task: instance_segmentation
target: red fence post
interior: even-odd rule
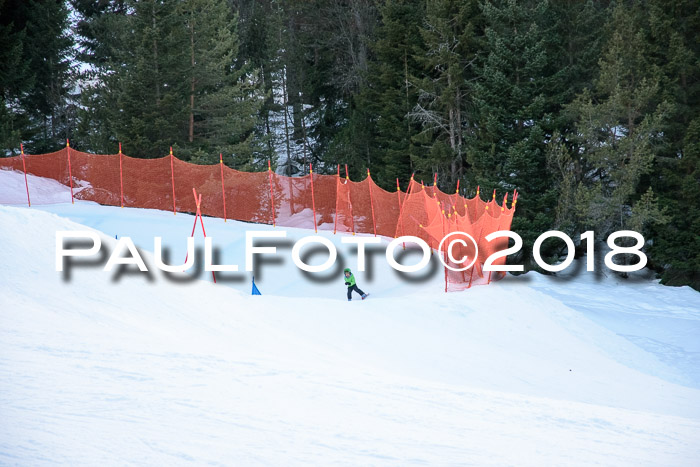
[[[348,185],[348,205],[350,209],[351,220],[352,224],[352,231],[353,235],[355,235],[354,222],[354,218],[351,200],[350,191],[349,180],[348,171],[348,167],[346,163],[345,165],[346,185]]]
[[[371,184],[372,182],[369,168],[367,168],[367,173],[369,189],[369,193],[371,205],[372,216],[373,222],[374,235],[376,238],[376,228],[375,213],[373,203],[372,192],[372,188]]]
[[[24,176],[25,180],[25,185],[27,194],[28,206],[31,207],[31,205],[28,187],[27,177],[26,170],[25,157],[23,149],[23,145],[24,144],[20,143],[21,152],[21,156],[23,165]]]
[[[457,183],[455,194],[459,194],[459,185],[460,181],[458,178]]]
[[[402,205],[400,202],[399,221],[401,222],[402,232],[402,237],[405,231],[404,229],[403,216],[403,210],[409,195],[411,191],[414,181],[414,174],[412,174],[406,194],[404,198],[404,202]],[[403,244],[403,248],[405,251],[405,241]],[[395,239],[399,236],[395,233]],[[398,178],[397,180],[397,190],[398,188]],[[396,232],[398,232],[398,224],[397,226]]]
[[[198,217],[199,216],[195,215],[192,232],[190,236],[190,237],[194,237],[194,235],[197,223]],[[187,255],[186,253],[185,263],[186,263],[188,258],[189,250],[188,251]],[[197,201],[196,195],[195,198],[195,205]],[[194,187],[193,190],[194,192]]]
[[[505,210],[507,201],[508,194],[506,191],[505,197],[504,195],[503,202],[501,208],[501,216],[503,216],[504,210]],[[489,275],[488,279],[487,284],[490,284],[492,275],[492,271],[489,271]],[[494,189],[494,192],[492,201],[495,201],[495,195],[496,193]],[[500,224],[501,220],[499,218],[499,231],[500,229]],[[507,242],[506,244],[506,249],[507,247]]]
[[[472,284],[474,268],[476,267],[478,261],[478,253],[474,264],[471,269],[469,283],[467,288],[470,288]],[[477,246],[481,244],[481,240],[483,231],[483,223],[479,231],[476,242]],[[483,268],[482,270],[482,276],[483,274]]]
[[[220,153],[220,163],[221,173],[222,191],[223,205],[224,215],[224,219],[226,223],[226,200],[225,196],[224,175],[224,171],[222,157],[222,153]]]
[[[272,217],[272,224],[274,228],[275,226],[275,207],[273,189],[272,178],[271,163],[269,159],[268,160],[268,172],[269,176],[270,194],[271,209]]]
[[[66,143],[67,153],[69,172],[69,176],[71,192],[71,199],[73,205],[74,203],[73,187],[72,178],[71,160],[70,157],[70,148],[69,141],[67,138]]]
[[[314,194],[313,177],[312,165],[311,163],[309,164],[310,168],[311,187],[312,203],[313,212],[314,224],[315,232],[317,233],[316,211],[315,210],[315,198]]]
[[[172,147],[170,147],[170,152],[171,174],[171,179],[173,198],[173,211],[175,216],[176,214],[176,199],[175,195],[174,176],[174,164],[173,162],[174,158],[173,154]]]
[[[448,258],[446,249],[443,249],[444,271],[445,293],[447,292],[448,286],[448,270],[446,265]],[[443,235],[444,239],[446,234],[445,229],[445,213],[444,206],[441,206],[439,199],[437,202],[439,211],[441,209],[441,219]],[[437,252],[440,254],[440,251]],[[442,247],[445,248],[445,246]]]
[[[399,212],[399,219],[397,219],[397,223],[400,218],[402,209],[401,196],[400,186],[399,182],[399,178],[397,177],[396,179],[397,193]],[[396,230],[395,232],[395,239],[396,237]],[[397,228],[398,230],[398,226],[397,224]]]
[[[121,204],[121,208],[125,207],[124,206],[123,185],[123,179],[122,158],[122,146],[120,141],[119,144],[119,152],[120,174],[120,182]]]
[[[336,193],[335,213],[334,220],[334,235],[336,234],[337,228],[338,211],[339,189],[340,184],[339,163],[337,166]]]

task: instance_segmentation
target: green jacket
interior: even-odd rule
[[[349,269],[346,269],[343,276],[345,281],[345,284],[349,287],[356,285],[356,282],[354,276],[350,271]],[[350,276],[349,277],[345,277],[345,272],[350,272]]]

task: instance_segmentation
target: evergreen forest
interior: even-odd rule
[[[406,189],[411,176],[432,184],[435,173],[440,190],[472,197],[479,185],[482,194],[520,192],[512,228],[524,239],[524,248],[508,260],[536,269],[531,253],[535,238],[551,229],[571,235],[583,255],[582,233],[591,229],[600,242],[619,229],[643,233],[648,264],[667,285],[690,285],[700,290],[700,1],[689,0],[0,0],[0,157],[18,156],[21,142],[29,155],[57,151],[70,139],[73,148],[91,153],[115,154],[120,142],[126,155],[153,159],[167,155],[170,146],[178,158],[197,164],[218,164],[220,152],[227,166],[244,171],[266,170],[269,159],[278,173],[293,176],[307,175],[310,163],[317,173],[335,174],[339,164],[348,165],[351,179],[362,180],[370,168],[374,180],[386,190]],[[564,242],[547,240],[542,255],[551,262],[564,252]]]

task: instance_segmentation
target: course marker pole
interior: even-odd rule
[[[376,227],[375,214],[372,195],[372,185],[371,187],[372,182],[369,167],[367,170],[367,174],[369,189],[369,193],[371,205],[373,224],[374,234],[375,238],[377,234],[376,231]]]
[[[334,217],[334,234],[335,236],[337,230],[338,208],[339,195],[340,177],[340,166],[338,163],[337,168],[336,190],[335,216]]]
[[[224,184],[224,170],[222,157],[222,153],[220,153],[220,163],[221,175],[222,191],[223,207],[224,215],[224,219],[225,223],[227,221],[226,208],[225,187]]]
[[[348,187],[348,205],[350,209],[350,212],[352,224],[352,234],[355,235],[354,220],[353,210],[352,205],[350,193],[350,189],[348,171],[348,167],[346,163],[345,165],[345,172],[346,184]]]
[[[317,233],[317,223],[316,219],[315,200],[314,190],[312,165],[310,162],[309,166],[310,172],[311,185],[312,205],[313,212],[314,224],[315,233]]]
[[[21,157],[23,165],[24,176],[25,180],[25,185],[27,194],[28,206],[31,207],[31,205],[28,187],[26,168],[25,159],[25,155],[23,149],[23,145],[24,144],[20,143],[21,153]]]
[[[443,250],[443,260],[445,288],[445,293],[447,293],[448,285],[448,275],[447,268],[446,264],[448,259],[446,250]],[[444,239],[446,235],[445,230],[445,212],[444,207],[441,211],[442,215],[441,220],[443,235]],[[438,207],[440,209],[440,203],[441,202],[437,201]],[[440,254],[440,251],[437,252]]]
[[[414,177],[415,173],[413,173],[409,182],[409,184],[404,200],[403,204],[400,204],[399,219],[401,223],[402,232],[400,236],[404,236],[405,231],[403,219],[403,211],[407,200],[412,190],[414,182]],[[403,244],[403,248],[405,251],[405,241]],[[399,237],[395,233],[395,238]],[[398,225],[397,230],[398,232]],[[398,178],[397,181],[398,183]]]
[[[268,159],[268,172],[269,176],[270,194],[271,211],[272,217],[272,224],[274,228],[275,226],[275,207],[273,189],[272,172],[270,159]]]
[[[119,153],[120,175],[120,190],[121,208],[125,207],[124,206],[123,185],[123,178],[122,157],[122,145],[120,141],[119,143]]]
[[[170,152],[171,174],[171,181],[173,197],[173,210],[175,216],[176,214],[176,199],[175,195],[174,174],[174,161],[173,163],[174,157],[172,147],[170,147]]]
[[[70,146],[69,141],[67,138],[66,143],[67,155],[69,171],[69,176],[71,192],[71,199],[73,205],[74,203],[73,185],[72,178],[71,160],[70,155]]]
[[[401,194],[399,180],[398,176],[396,179],[397,185],[397,193],[399,212],[399,219],[396,221],[400,220],[401,212],[402,211]],[[395,233],[395,239],[397,236],[395,231]],[[403,234],[403,228],[402,230],[402,236]],[[397,224],[397,228],[398,230],[398,226]]]

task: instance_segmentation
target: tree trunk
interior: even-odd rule
[[[271,131],[270,124],[270,113],[268,105],[269,100],[275,100],[272,96],[273,92],[270,92],[270,97],[265,101],[264,110],[264,117],[267,140],[268,152],[271,156],[273,153],[273,144]],[[261,65],[261,75],[263,82],[263,88],[266,92],[268,90],[267,85],[267,81],[272,82],[272,80],[265,80],[265,70],[264,65]]]
[[[304,168],[307,164],[307,152],[308,150],[307,139],[305,122],[304,113],[304,106],[301,94],[300,96],[301,106],[301,121],[302,125],[303,147],[303,158]]]
[[[194,70],[195,64],[194,41],[194,20],[192,20],[190,31],[190,35],[191,57],[191,74],[192,72],[191,81],[190,107],[189,122],[189,142],[192,143],[194,135],[194,104],[195,82],[195,75]]]
[[[405,49],[404,54],[405,81],[406,101],[406,116],[410,112],[409,93],[408,71],[407,64],[407,53]],[[411,135],[410,126],[410,120],[405,117],[406,122],[407,126],[407,132],[406,136],[408,143],[410,149],[410,139]],[[414,172],[413,161],[409,153],[409,163],[411,172]]]
[[[288,102],[287,98],[286,75],[286,65],[282,69],[282,79],[283,101],[284,124],[285,130],[286,156],[286,163],[289,167],[291,160],[290,150],[289,135],[287,109]],[[287,175],[292,175],[288,173]]]
[[[152,24],[154,33],[153,44],[153,50],[155,73],[155,77],[154,81],[155,85],[155,90],[156,106],[159,106],[160,100],[159,72],[158,63],[158,49],[157,42],[155,34],[156,28],[156,19],[155,4],[152,4]]]

